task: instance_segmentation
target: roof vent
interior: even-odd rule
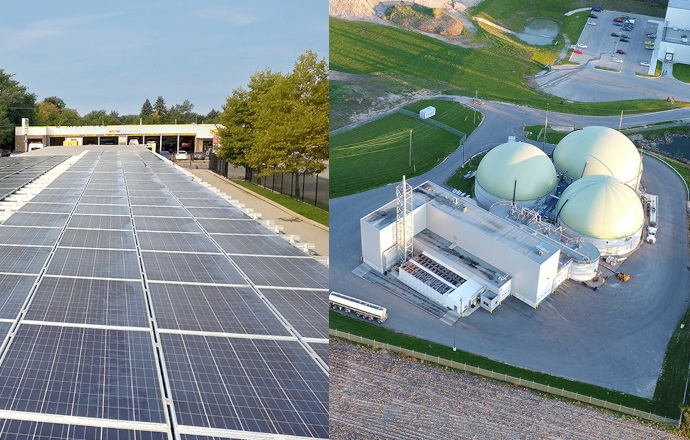
[[[541,246],[536,246],[535,250],[538,255],[541,256],[542,256],[547,253],[547,250]]]
[[[465,213],[465,211],[466,213],[468,209],[466,205],[462,205],[460,208],[461,212]]]

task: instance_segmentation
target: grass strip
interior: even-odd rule
[[[236,179],[232,179],[233,182],[252,192],[260,195],[283,206],[288,209],[300,215],[328,227],[329,223],[329,213],[326,211],[311,205],[281,194],[244,180]]]

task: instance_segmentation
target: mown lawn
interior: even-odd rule
[[[676,63],[673,66],[673,77],[683,82],[690,83],[690,65]]]
[[[460,137],[447,131],[425,122],[402,114],[393,114],[330,138],[330,197],[334,198],[378,187],[388,183],[400,181],[403,175],[411,177],[421,174],[431,169],[439,163],[459,146]],[[413,158],[411,167],[409,163],[410,139],[410,130],[412,130]]]
[[[464,176],[469,172],[476,171],[482,158],[486,155],[486,151],[473,157],[463,166],[457,170],[455,172],[446,182],[446,184],[467,194],[474,195],[473,188],[474,188],[475,176],[465,180]]]
[[[434,106],[436,109],[436,114],[431,119],[435,120],[458,130],[468,135],[473,132],[476,127],[480,124],[482,118],[482,114],[471,109],[457,102],[445,100],[421,100],[403,107],[417,114],[420,110],[429,106]]]

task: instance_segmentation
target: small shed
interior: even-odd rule
[[[420,119],[427,119],[435,115],[436,111],[435,107],[431,106],[429,106],[425,108],[421,110],[420,109],[419,115]]]

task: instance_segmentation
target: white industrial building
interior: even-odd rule
[[[644,224],[644,212],[640,198],[635,191],[614,177],[605,175],[591,175],[578,180],[566,188],[560,198],[556,207],[556,222],[570,233],[581,237],[598,248],[602,256],[626,254],[635,250],[641,242],[642,231]]]
[[[690,0],[669,0],[664,22],[660,31],[662,35],[657,35],[657,41],[660,41],[658,55],[658,59],[662,61],[690,64]]]
[[[476,205],[472,199],[458,196],[428,181],[412,189],[409,206],[404,217],[400,216],[400,197],[360,219],[363,262],[380,273],[396,272],[399,279],[410,287],[450,309],[465,314],[470,308],[480,306],[491,311],[511,294],[532,307],[536,307],[566,279],[589,280],[597,273],[599,254],[595,248],[574,240],[568,241],[535,227],[543,223],[521,224],[518,220],[494,214]],[[401,221],[410,229],[410,255],[401,264]]]
[[[26,152],[30,143],[39,144],[47,147],[69,145],[125,145],[134,143],[143,144],[155,141],[157,152],[169,150],[175,151],[184,150],[188,152],[203,151],[217,142],[218,124],[167,124],[145,125],[113,125],[91,126],[30,126],[26,124],[15,128],[15,151]]]
[[[474,190],[474,195],[481,207],[488,208],[493,204],[500,201],[513,201],[527,207],[533,207],[544,202],[546,198],[553,194],[557,187],[558,180],[554,165],[546,154],[538,148],[530,144],[522,142],[509,142],[500,145],[490,150],[481,161],[477,169]]]
[[[607,127],[591,126],[570,133],[559,142],[553,152],[553,159],[557,172],[561,174],[564,181],[570,183],[586,176],[597,175],[607,175],[615,177],[627,185],[637,190],[642,173],[642,157],[630,139],[618,131]]]

